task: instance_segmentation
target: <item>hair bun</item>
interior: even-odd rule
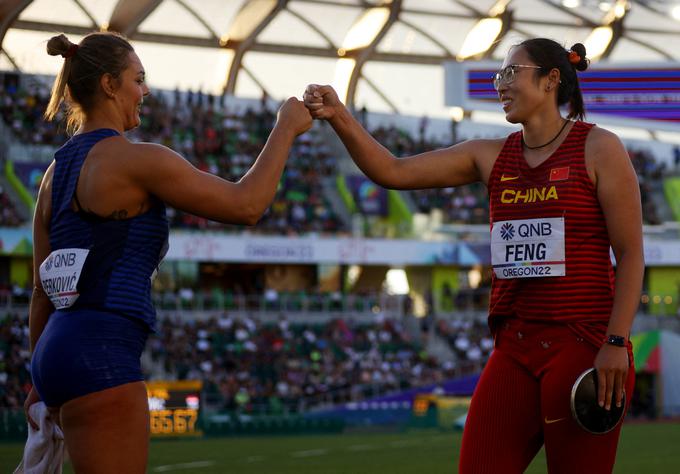
[[[572,45],[568,53],[568,54],[575,53],[577,54],[579,58],[578,62],[572,62],[572,64],[576,70],[581,71],[585,71],[589,67],[590,61],[586,56],[586,50],[585,46],[581,43],[577,43]]]
[[[75,44],[70,41],[64,34],[60,34],[52,37],[48,40],[46,49],[48,54],[52,56],[60,55],[64,57]]]

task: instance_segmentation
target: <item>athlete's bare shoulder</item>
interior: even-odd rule
[[[105,162],[110,166],[115,166],[120,168],[131,167],[138,167],[142,165],[160,164],[158,160],[168,156],[178,155],[173,151],[165,146],[160,144],[145,142],[133,142],[122,136],[112,137],[97,144],[90,153],[88,160]],[[148,172],[153,172],[153,169],[147,169]]]
[[[616,134],[595,124],[588,134],[586,141],[586,154],[590,151],[595,152],[600,152],[605,151],[605,152],[613,147],[617,147],[622,146],[621,140],[619,138]]]
[[[479,178],[484,184],[488,183],[488,180],[496,160],[500,153],[508,137],[503,138],[481,139],[473,139],[463,142],[459,145],[464,146],[467,151],[472,155],[479,174]]]
[[[502,149],[508,137],[501,137],[499,138],[483,139],[479,139],[473,140],[480,149],[480,153],[483,158],[489,158],[495,160]]]
[[[604,168],[613,166],[630,165],[630,159],[625,147],[618,136],[614,133],[598,126],[593,126],[586,139],[585,148],[585,158],[586,168],[592,182],[596,185],[598,172]]]

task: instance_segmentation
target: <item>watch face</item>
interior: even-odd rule
[[[617,407],[614,403],[609,410],[599,406],[597,396],[597,375],[595,369],[592,368],[587,370],[579,376],[573,386],[571,396],[571,408],[572,414],[576,422],[585,430],[594,434],[604,434],[614,429],[624,417],[626,403],[625,392],[623,395],[621,407]]]

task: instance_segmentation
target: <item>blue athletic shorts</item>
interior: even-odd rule
[[[31,360],[31,372],[34,385],[43,402],[49,407],[57,407],[70,400],[88,394],[124,384],[143,380],[140,360],[149,332],[148,327],[141,321],[136,321],[117,314],[88,310],[57,311],[52,314],[37,343]]]

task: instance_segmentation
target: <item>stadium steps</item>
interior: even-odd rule
[[[418,212],[418,209],[412,197],[412,196],[411,192],[405,191],[398,191],[399,194],[401,198],[406,205],[408,209],[412,215]]]
[[[427,353],[441,362],[455,362],[457,357],[447,342],[443,338],[436,334],[434,326],[432,324],[429,330],[426,348]]]
[[[665,194],[663,182],[660,180],[654,180],[651,187],[649,197],[656,209],[657,215],[662,222],[670,222],[676,220]]]
[[[320,128],[324,141],[330,148],[332,154],[337,157],[338,169],[338,174],[347,176],[364,174],[351,158],[344,145],[332,128],[327,123],[323,122]],[[348,224],[348,228],[353,228],[350,224],[352,219],[351,212],[344,203],[336,188],[335,179],[334,179],[324,183],[324,188],[329,190],[328,196],[334,211],[338,214],[343,221]],[[417,210],[410,193],[402,191],[392,191],[397,193],[412,215]],[[339,213],[338,209],[344,209]],[[355,223],[354,227],[358,226]],[[332,195],[333,199],[330,199]],[[338,200],[335,200],[336,196]]]
[[[445,339],[441,337],[436,333],[435,322],[436,318],[427,317],[423,319],[410,316],[402,318],[401,322],[407,333],[411,336],[412,340],[416,342],[424,348],[428,355],[432,356],[441,362],[456,361],[457,357]]]
[[[665,221],[674,221],[672,220],[680,221],[680,177],[669,177],[664,179],[663,190],[665,198],[664,201],[666,207],[668,207],[670,214],[670,218]]]
[[[322,179],[322,189],[324,196],[327,200],[333,212],[343,224],[342,227],[346,229],[350,229],[352,219],[350,211],[345,204],[338,190],[335,177],[327,177]]]

